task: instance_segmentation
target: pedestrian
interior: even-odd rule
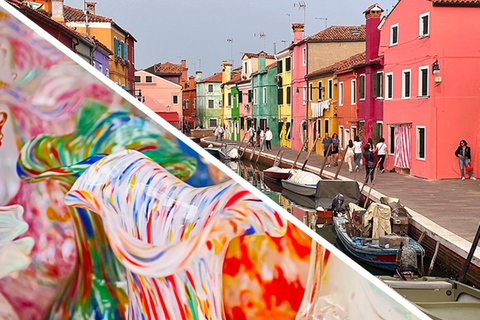
[[[378,160],[378,164],[380,173],[384,173],[385,169],[384,168],[384,163],[386,158],[387,152],[387,146],[385,143],[385,139],[382,137],[381,137],[375,148],[375,150],[377,154]]]
[[[367,140],[367,144],[368,143],[370,147],[370,151],[374,152],[373,148],[374,146],[373,140],[372,138],[368,138]]]
[[[265,134],[265,132],[262,128],[260,131],[260,147],[262,151],[264,150]]]
[[[265,139],[266,145],[267,150],[271,150],[271,140],[273,139],[273,135],[272,132],[268,126],[266,129],[265,135]]]
[[[260,147],[260,136],[261,130],[259,126],[256,131],[256,146],[259,147]]]
[[[352,140],[350,139],[347,146],[345,158],[349,168],[349,172],[352,173],[354,165],[354,145]]]
[[[249,137],[249,142],[250,146],[254,147],[254,143],[255,131],[253,127],[250,127],[248,131]]]
[[[338,166],[339,150],[339,144],[340,142],[338,138],[338,134],[336,133],[335,132],[332,136],[332,146],[331,151],[332,159],[334,167]]]
[[[215,140],[216,142],[219,138],[220,134],[219,129],[220,131],[219,126],[217,126],[214,131]]]
[[[223,126],[220,126],[219,129],[219,135],[220,141],[223,141],[224,133],[225,131]]]
[[[327,133],[326,131],[325,136],[322,140],[323,150],[323,154],[326,159],[326,163],[327,161],[326,167],[330,167],[331,165],[331,150],[332,138],[330,137],[328,131]]]
[[[358,171],[359,171],[361,158],[362,156],[362,144],[359,138],[359,136],[355,136],[353,144],[354,146],[354,156],[355,170]]]
[[[366,174],[366,178],[365,183],[368,183],[369,177],[371,182],[373,182],[374,177],[375,165],[374,158],[374,154],[371,150],[371,148],[369,144],[368,143],[364,146],[364,150],[363,154],[365,161]]]
[[[464,170],[468,172],[467,173],[470,179],[475,180],[477,179],[473,176],[473,168],[470,166],[471,162],[471,150],[466,141],[465,140],[461,140],[455,152],[456,158],[458,156],[460,169],[461,179],[465,181]]]

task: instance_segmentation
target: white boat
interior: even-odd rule
[[[292,192],[305,196],[310,197],[314,197],[316,193],[317,185],[318,181],[322,180],[321,177],[313,173],[307,172],[305,171],[295,170],[288,179],[282,180],[282,187]]]

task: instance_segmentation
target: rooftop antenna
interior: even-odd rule
[[[202,71],[201,70],[201,60],[199,57],[198,62],[199,60],[199,65],[198,70]]]
[[[282,40],[281,41],[284,45],[284,49],[286,46],[286,40]]]
[[[84,5],[85,21],[85,30],[88,37],[89,35],[89,23],[88,16],[89,18],[89,13],[86,0],[84,0]]]
[[[321,18],[315,17],[315,19],[320,20],[324,20],[325,22],[325,30],[327,28],[328,22],[328,18]]]
[[[257,34],[255,32],[254,34],[255,37],[259,37],[261,40],[263,37],[264,41],[264,50],[266,50],[266,37],[267,35],[262,31]]]
[[[306,11],[307,5],[305,1],[299,1],[299,2],[294,4],[294,7],[298,7],[299,10],[302,9],[304,10],[304,25],[306,22]]]
[[[230,60],[232,64],[232,67],[234,63],[232,62],[234,62],[233,59],[233,38],[229,38],[225,40],[230,43],[230,47],[231,55]]]
[[[293,33],[292,29],[291,20],[291,15],[289,14],[287,14],[288,18],[288,22],[289,34],[289,42],[293,41],[292,40],[292,31]]]

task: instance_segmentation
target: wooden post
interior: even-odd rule
[[[317,135],[316,139],[315,139],[312,147],[309,151],[305,160],[302,166],[301,170],[305,170],[304,169],[308,161],[310,156],[314,149],[319,137],[319,135]]]
[[[326,164],[327,158],[328,158],[328,154],[329,154],[331,150],[332,144],[330,144],[327,150],[326,155],[324,158],[324,161],[323,161],[319,175],[321,177],[322,177],[323,171]]]
[[[338,176],[339,173],[341,169],[345,159],[346,154],[346,150],[343,151],[343,157],[342,155],[341,161],[336,171],[334,178],[334,180],[337,180]]]
[[[303,149],[308,140],[308,138],[306,138],[303,143],[301,148],[298,153],[296,159],[295,159],[293,164],[292,165],[291,169],[294,169],[298,160]]]
[[[433,257],[432,258],[431,262],[428,272],[427,276],[428,274],[428,277],[431,273],[433,269],[434,265],[438,252],[440,243],[437,240],[436,245]]]
[[[468,255],[466,261],[466,262],[458,281],[463,283],[468,270],[470,264],[477,247],[480,237],[480,223],[477,229],[477,230],[477,231]]]
[[[247,137],[247,133],[246,135],[245,133],[242,139],[241,143],[238,149],[239,151],[239,156],[242,157],[246,148],[248,144],[248,142],[245,146],[243,150],[243,152],[241,149],[242,146],[244,142],[246,137]],[[242,152],[240,152],[241,150]]]
[[[250,155],[249,161],[251,161],[252,160],[255,153],[256,148],[256,144],[255,144],[251,154]]]

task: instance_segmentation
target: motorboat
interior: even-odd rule
[[[290,191],[306,197],[315,197],[316,191],[318,181],[322,180],[321,177],[313,173],[299,170],[294,170],[291,175],[288,179],[282,180],[282,187]]]

